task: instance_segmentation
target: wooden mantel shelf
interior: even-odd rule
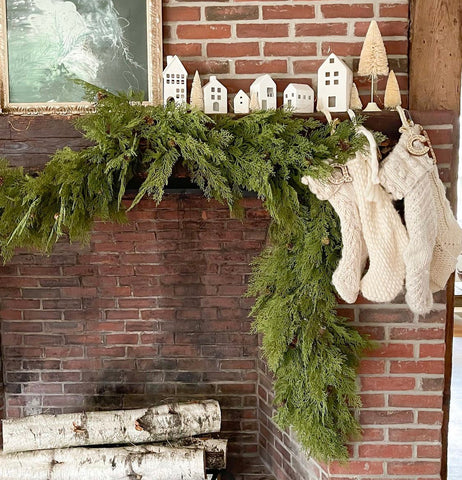
[[[90,144],[74,127],[72,123],[75,117],[43,116],[22,116],[5,114],[0,116],[0,156],[8,159],[13,166],[23,166],[26,170],[35,171],[42,169],[49,158],[55,151],[66,146],[76,149],[82,148]],[[381,131],[390,139],[392,144],[396,142],[399,136],[399,128],[401,124],[397,113],[389,111],[368,112],[365,126],[370,129]],[[415,121],[426,125],[456,124],[456,115],[451,111],[428,112],[410,112]],[[321,121],[326,121],[324,115],[319,113],[303,115],[295,115],[305,118],[313,117]],[[342,120],[349,118],[346,113],[333,114],[333,118],[338,118]]]

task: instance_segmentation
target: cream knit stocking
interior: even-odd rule
[[[433,292],[444,289],[451,273],[455,271],[458,256],[462,251],[462,230],[454,217],[448,200],[445,193],[445,189],[440,178],[435,164],[430,172],[433,197],[435,203],[438,226],[436,241],[430,268],[430,285]]]
[[[355,303],[359,292],[361,275],[367,258],[367,252],[361,229],[361,225],[354,191],[347,167],[342,165],[337,167],[341,173],[341,177],[337,177],[336,171],[331,178],[324,181],[305,176],[301,181],[321,200],[329,200],[340,220],[342,240],[342,253],[341,258],[332,278],[332,282],[340,297],[348,303]]]
[[[405,269],[403,257],[403,252],[408,243],[406,230],[388,195],[377,182],[375,161],[376,147],[371,134],[361,127],[358,130],[367,136],[371,145],[371,150],[366,154],[358,151],[355,158],[348,163],[348,168],[353,179],[352,183],[355,191],[363,233],[369,255],[370,266],[367,272],[361,281],[361,291],[365,298],[375,302],[391,302],[401,291],[404,283]]]
[[[437,213],[432,191],[432,183],[429,172],[433,169],[433,159],[427,154],[417,156],[410,153],[407,146],[412,136],[420,134],[420,128],[414,126],[404,129],[399,141],[387,158],[382,162],[379,175],[381,183],[394,199],[404,199],[405,217],[406,226],[409,236],[409,242],[404,251],[404,259],[406,267],[406,301],[412,311],[422,315],[428,313],[433,305],[433,298],[430,286],[430,269],[437,232]]]

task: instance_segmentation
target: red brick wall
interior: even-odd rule
[[[164,48],[166,54],[177,54],[183,61],[190,75],[197,69],[203,78],[215,73],[234,95],[241,88],[247,91],[257,75],[265,73],[272,74],[278,86],[279,94],[292,81],[309,83],[316,87],[316,72],[326,55],[333,52],[342,57],[356,71],[363,40],[370,21],[374,19],[378,21],[388,53],[390,66],[397,75],[405,103],[407,102],[408,0],[359,0],[353,3],[345,0],[317,1],[281,0],[270,2],[263,0],[250,2],[234,1],[170,0],[164,3]],[[356,78],[363,100],[367,100],[370,84],[362,78]],[[380,91],[384,90],[386,78],[381,78],[378,85]]]
[[[258,464],[257,375],[257,338],[250,333],[249,300],[243,298],[251,259],[260,251],[266,235],[267,220],[258,200],[247,200],[246,222],[230,219],[228,208],[197,195],[168,195],[157,209],[151,200],[144,200],[130,215],[130,222],[125,225],[97,223],[88,249],[60,243],[49,258],[29,253],[18,254],[6,267],[0,267],[2,338],[5,373],[5,413],[8,418],[38,413],[140,407],[169,400],[186,400],[194,398],[214,398],[220,401],[223,411],[222,432],[231,439],[230,456],[240,460],[233,468],[235,472],[249,471]]]

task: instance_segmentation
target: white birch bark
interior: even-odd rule
[[[227,439],[201,438],[185,438],[171,443],[171,447],[179,447],[183,448],[187,447],[192,448],[201,448],[205,449],[206,467],[207,470],[222,470],[226,468],[227,450]]]
[[[133,444],[159,442],[221,431],[221,414],[218,401],[212,400],[197,402],[165,405],[144,409],[52,415],[39,415],[15,419],[3,420],[3,447],[5,453],[93,445]]]
[[[22,452],[0,455],[0,480],[135,480],[181,480],[205,480],[205,451],[200,448],[173,448],[157,446],[134,446],[132,447],[97,448],[78,448],[47,450],[32,452]]]

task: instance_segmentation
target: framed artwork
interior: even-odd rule
[[[79,79],[113,92],[131,89],[145,92],[145,101],[154,104],[161,103],[162,55],[162,37],[161,0],[0,0],[0,74],[2,83],[1,96],[2,108],[7,112],[23,114],[66,114],[83,113],[92,109],[92,104],[83,101],[84,91],[74,80]]]

